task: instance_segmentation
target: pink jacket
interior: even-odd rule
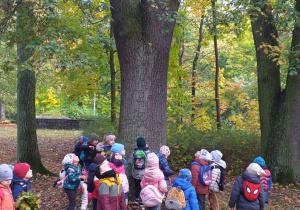
[[[109,166],[116,172],[114,173],[118,173],[119,175],[120,180],[121,180],[124,192],[125,193],[129,192],[129,184],[126,174],[125,175],[124,165],[122,165],[118,167],[114,164],[110,162],[109,161]]]
[[[15,209],[14,204],[14,202],[11,189],[9,188],[11,187],[6,187],[1,184],[0,185],[0,210],[4,209],[8,209],[13,210]]]
[[[155,184],[153,185],[161,192],[162,196],[166,191],[167,193],[167,184],[165,180],[164,180],[164,176],[163,172],[159,169],[159,160],[156,154],[154,153],[149,153],[147,156],[147,163],[141,183],[141,187],[142,189],[145,187],[143,183],[143,182],[146,183],[150,184],[154,182],[156,180],[160,178],[163,178],[162,180]]]

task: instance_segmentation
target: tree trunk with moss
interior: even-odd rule
[[[299,139],[300,131],[299,126],[300,114],[296,111],[300,109],[300,88],[299,71],[297,76],[292,76],[288,75],[286,89],[282,91],[280,83],[280,66],[276,63],[276,59],[270,56],[270,51],[267,45],[274,46],[279,46],[277,29],[274,24],[273,15],[268,4],[262,4],[261,13],[252,13],[251,20],[252,30],[256,52],[257,64],[258,86],[258,93],[261,129],[261,144],[262,154],[265,159],[269,169],[271,170],[273,180],[285,183],[290,183],[300,179],[299,160]],[[295,51],[295,46],[299,45],[299,28],[295,27],[292,46]]]
[[[121,78],[121,101],[119,125],[119,141],[126,143],[127,156],[131,153],[136,146],[136,139],[140,136],[145,138],[151,150],[157,150],[162,145],[166,143],[166,106],[167,84],[167,74],[169,54],[174,25],[174,15],[179,6],[179,1],[171,0],[158,2],[142,0],[143,1],[133,0],[110,0],[111,6],[111,12],[113,20],[114,35],[120,64]]]
[[[30,64],[33,53],[33,49],[28,46],[35,40],[35,34],[33,28],[34,27],[35,19],[33,12],[33,2],[27,1],[19,1],[20,6],[17,12],[17,24],[16,28],[17,40],[18,72],[17,95],[17,162],[26,162],[30,164],[34,173],[49,173],[42,164],[39,154],[36,131],[35,101],[35,85],[36,81],[35,77],[35,73]]]

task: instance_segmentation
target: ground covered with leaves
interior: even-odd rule
[[[77,137],[81,135],[81,131],[50,130],[37,130],[39,151],[42,161],[46,168],[57,175],[62,167],[61,162],[65,154],[72,152],[74,146],[76,142]],[[53,209],[51,210],[65,209],[68,202],[65,193],[61,189],[52,187],[52,185],[57,178],[58,177],[35,174],[33,179],[31,180],[32,188],[32,192],[39,195],[41,200],[40,209]],[[269,196],[270,202],[265,209],[286,209],[290,210],[295,209],[300,209],[300,191],[295,188],[294,185],[284,186],[275,183],[274,182]],[[17,132],[16,127],[0,127],[0,153],[1,163],[16,164],[16,153],[17,145],[16,140]],[[225,191],[220,193],[219,198],[221,209],[228,209],[227,205],[230,195],[230,191],[234,181],[235,177],[226,177],[226,187]],[[131,204],[128,209],[138,209]],[[79,194],[78,196],[77,209],[80,209],[79,201]],[[209,209],[209,204],[206,200],[207,209]]]

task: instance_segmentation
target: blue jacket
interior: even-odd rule
[[[11,188],[14,201],[16,201],[18,197],[21,192],[26,191],[26,192],[31,189],[31,186],[29,181],[30,180],[26,181],[20,178],[14,174],[13,173],[13,178],[11,184]]]
[[[164,155],[161,153],[157,151],[153,152],[158,156],[159,160],[159,166],[162,171],[163,171],[165,178],[166,179],[168,179],[169,176],[173,174],[173,170],[170,169],[168,165],[168,163]]]
[[[238,177],[235,181],[231,191],[231,194],[229,202],[229,207],[232,208],[236,205],[236,209],[239,210],[246,210],[244,209],[251,210],[263,210],[265,205],[264,197],[264,193],[261,183],[260,186],[260,191],[257,199],[253,201],[249,201],[244,197],[242,188],[244,180],[257,184],[260,183],[260,178],[257,176],[251,174],[246,171],[244,171],[241,176]]]
[[[79,167],[71,164],[66,164],[64,170],[65,168],[66,174],[66,176],[69,176],[64,180],[63,187],[65,189],[74,190],[78,187],[80,183],[80,179],[78,178],[81,174],[81,171]]]
[[[199,210],[198,200],[197,199],[196,192],[194,188],[191,184],[191,183],[179,177],[176,177],[173,181],[173,182],[172,186],[175,187],[179,186],[184,192],[184,194],[186,202],[186,207],[182,210]]]

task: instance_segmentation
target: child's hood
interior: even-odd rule
[[[225,170],[227,166],[225,161],[224,160],[220,160],[217,162],[215,162],[211,164],[211,166],[215,166],[218,165],[224,168]]]
[[[245,171],[242,173],[242,177],[243,179],[255,184],[256,184],[260,183],[260,179],[259,177],[249,173],[250,172]]]
[[[125,165],[122,165],[118,167],[114,164],[110,162],[108,163],[111,169],[112,168],[115,172],[116,173],[123,173],[124,174],[125,173],[124,166]]]
[[[179,188],[180,186],[182,190],[186,190],[187,188],[191,187],[191,183],[190,182],[179,177],[177,177],[173,180],[173,184],[171,184],[175,187],[179,186]]]
[[[29,184],[31,182],[29,180],[25,180],[20,178],[14,174],[13,175],[12,183],[21,183],[22,182],[26,184]]]
[[[146,167],[149,168],[159,168],[159,161],[158,156],[154,153],[149,153],[147,156],[147,163]]]

